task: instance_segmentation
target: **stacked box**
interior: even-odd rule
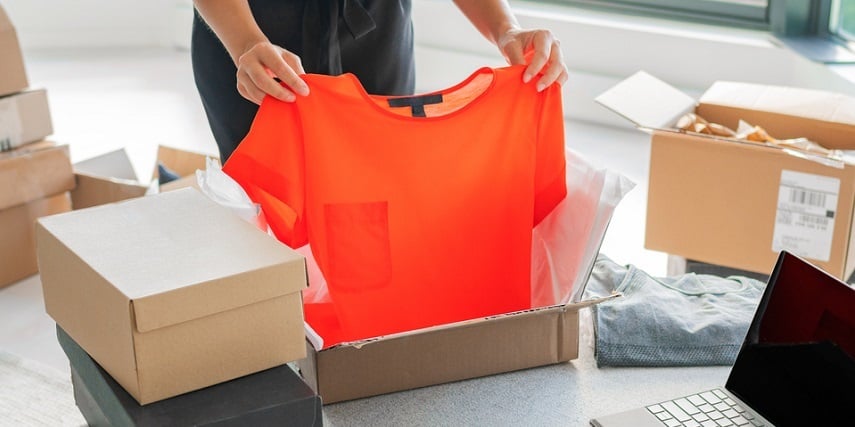
[[[24,62],[16,31],[10,19],[0,5],[0,152],[8,151],[28,143],[39,141],[52,134],[52,124],[47,99],[46,91],[42,89],[30,88],[24,66]]]
[[[49,142],[40,142],[17,148],[11,152],[0,153],[0,221],[0,288],[38,272],[35,246],[34,227],[36,219],[43,216],[69,211],[72,207],[69,192],[74,186],[74,178],[67,146],[58,146]]]
[[[190,187],[179,190],[40,218],[36,230],[39,264],[46,311],[111,376],[142,405],[152,403],[274,367],[305,357],[301,292],[306,286],[305,258]]]
[[[320,397],[312,391],[288,365],[282,365],[260,372],[197,391],[144,406],[140,405],[63,330],[57,325],[57,336],[60,344],[70,361],[72,382],[76,404],[89,425],[96,426],[134,426],[138,427],[171,425],[216,426],[271,425],[322,426],[322,406]]]

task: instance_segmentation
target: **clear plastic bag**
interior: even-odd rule
[[[260,206],[252,201],[240,185],[229,176],[223,172],[218,161],[211,158],[206,158],[206,171],[197,170],[196,175],[199,188],[205,195],[215,202],[230,209],[241,218],[267,232],[268,227]]]

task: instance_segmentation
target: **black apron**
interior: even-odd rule
[[[355,74],[369,93],[383,95],[410,95],[414,92],[415,77],[413,51],[413,36],[410,0],[250,0],[249,4],[258,25],[271,42],[299,56],[307,73],[337,75],[348,72]],[[195,81],[212,131],[224,163],[247,133],[257,110],[258,106],[242,97],[237,91],[236,68],[223,45],[199,15],[195,12],[191,45],[191,55]]]

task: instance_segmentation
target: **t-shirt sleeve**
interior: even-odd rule
[[[278,239],[292,248],[300,247],[307,243],[305,218],[304,151],[301,122],[297,105],[280,101],[267,95],[262,103],[247,135],[241,142],[224,165],[223,170],[241,185],[253,201],[260,204],[270,228]]]
[[[537,225],[566,195],[564,132],[564,123],[561,86],[557,84],[553,84],[544,91],[539,115],[536,150],[535,191],[535,203],[533,224]]]

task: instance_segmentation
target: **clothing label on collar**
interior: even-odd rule
[[[21,121],[17,106],[17,103],[13,97],[8,97],[4,99],[0,99],[0,152],[8,151],[15,147],[21,145],[22,134]]]
[[[830,261],[831,249],[841,180],[837,178],[786,170],[782,170],[781,176],[772,246],[774,252],[786,250],[801,256],[824,262]]]

